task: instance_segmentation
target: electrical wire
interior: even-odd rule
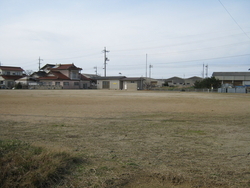
[[[222,3],[220,0],[218,0],[223,7],[232,19],[237,25],[241,30],[248,38],[249,40],[250,38],[247,34],[238,23],[230,13],[227,9]]]

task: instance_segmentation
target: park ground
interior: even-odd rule
[[[58,187],[119,187],[130,188],[157,187],[161,188],[166,187],[184,188],[195,187],[250,187],[250,94],[211,93],[148,91],[121,91],[99,90],[0,90],[0,141],[16,140],[52,151],[59,152],[63,151],[72,155],[84,158],[84,163],[79,164],[66,175]]]

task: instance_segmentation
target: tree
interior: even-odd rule
[[[29,76],[35,71],[32,70],[25,70],[26,75]]]
[[[15,86],[15,89],[22,89],[22,85],[19,81]]]
[[[202,80],[198,81],[197,80],[194,84],[194,88],[204,89],[205,88],[209,89],[213,88],[216,89],[220,87],[221,87],[221,83],[220,80],[215,78],[216,77],[212,77],[210,78],[206,78]]]

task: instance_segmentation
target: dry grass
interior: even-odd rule
[[[60,152],[50,151],[45,149],[41,147],[32,146],[29,144],[15,140],[10,140],[6,141],[0,141],[0,162],[1,166],[0,177],[0,188],[10,188],[8,187],[16,188],[22,187],[31,188],[35,188],[54,187],[60,185],[67,186],[72,184],[67,180],[67,176],[72,170],[85,162],[82,157],[73,156],[66,152]]]
[[[74,155],[86,155],[90,163],[80,166],[68,176],[73,183],[71,187],[175,187],[181,188],[194,187],[250,187],[250,134],[250,94],[236,94],[160,92],[146,92],[142,91],[134,92],[121,91],[79,90],[48,91],[2,90],[0,94],[1,105],[0,112],[0,139],[16,139],[36,145],[41,145],[52,150],[62,149]]]

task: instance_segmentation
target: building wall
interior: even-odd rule
[[[121,85],[119,84],[121,84],[119,80],[97,80],[97,89],[106,89],[115,90],[119,90]],[[109,88],[103,88],[103,82],[109,82]]]
[[[120,88],[120,81],[118,80],[111,80],[110,83],[110,89],[113,90],[119,90]]]
[[[138,89],[138,82],[136,81],[133,82],[129,81],[124,81],[123,84],[123,89],[126,90],[134,90],[134,91]]]
[[[250,76],[246,76],[242,75],[244,76],[215,76],[215,78],[221,80],[222,84],[232,84],[236,86],[239,86],[250,85]]]
[[[22,71],[14,71],[4,70],[0,69],[0,75],[17,75],[21,76],[22,75]]]
[[[55,80],[40,80],[40,85],[43,86],[55,86],[62,87],[64,89],[81,89],[81,83],[79,81],[63,80],[53,81]]]

